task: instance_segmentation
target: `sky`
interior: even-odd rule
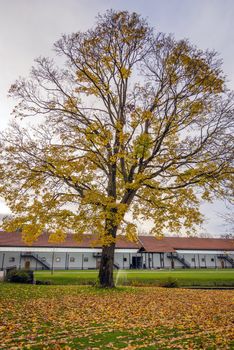
[[[234,14],[234,0],[117,0],[113,1],[100,0],[0,0],[0,130],[6,128],[11,118],[11,114],[14,104],[7,96],[10,85],[20,76],[26,77],[35,58],[39,56],[46,56],[53,57],[53,43],[59,39],[63,33],[70,33],[78,31],[85,31],[95,24],[95,15],[104,13],[108,9],[125,10],[140,13],[158,32],[173,33],[176,39],[188,38],[193,44],[202,49],[209,49],[217,51],[223,60],[223,69],[228,79],[228,87],[234,90],[234,32],[233,28]],[[226,212],[225,202],[214,202],[216,203],[202,205],[202,211],[207,219],[199,232],[214,236],[226,233],[229,228],[219,214]],[[0,198],[0,213],[6,214],[9,210]]]

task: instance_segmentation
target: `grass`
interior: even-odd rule
[[[176,280],[179,286],[186,287],[196,286],[211,287],[234,287],[234,270],[232,269],[219,270],[215,269],[197,269],[195,270],[156,270],[152,271],[132,270],[120,270],[115,273],[115,281],[117,285],[131,285],[135,286],[146,285],[153,285],[157,286],[162,284],[170,279]],[[77,270],[73,271],[69,270],[70,271],[54,271],[52,275],[50,271],[36,271],[35,276],[37,280],[46,281],[51,281],[51,283],[58,285],[82,285],[93,284],[97,281],[98,273],[96,270]]]
[[[122,287],[112,290],[104,290],[88,286],[63,286],[27,285],[0,283],[0,350],[30,349],[66,349],[96,350],[101,349],[123,349],[128,350],[143,349],[203,349],[208,350],[223,349],[233,349],[234,343],[232,342],[233,330],[232,320],[233,316],[233,292],[228,290],[216,291],[156,288],[152,287],[139,288],[133,287]]]

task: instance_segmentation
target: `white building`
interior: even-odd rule
[[[117,239],[115,254],[115,267],[123,269],[138,268],[154,269],[165,268],[234,268],[234,240],[229,239],[203,238],[165,237],[160,239],[150,236],[140,236],[137,243],[129,242],[123,236]],[[48,235],[44,234],[39,237],[37,241],[30,246],[24,243],[19,232],[0,232],[0,270],[15,266],[22,269],[26,268],[35,270],[48,269],[57,269],[62,270],[67,269],[94,269],[98,268],[100,263],[101,249],[98,245],[94,246],[94,238],[87,236],[80,242],[75,241],[72,234],[68,235],[66,241],[62,243],[52,243],[48,242]]]

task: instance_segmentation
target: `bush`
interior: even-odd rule
[[[30,284],[30,283],[32,284],[34,280],[33,271],[27,270],[12,270],[7,274],[6,279],[9,282]]]
[[[179,285],[177,279],[171,278],[173,277],[168,277],[168,279],[164,281],[160,284],[161,287],[170,288],[175,288],[179,287]]]
[[[48,280],[36,280],[36,285],[51,285],[54,283],[52,281]]]

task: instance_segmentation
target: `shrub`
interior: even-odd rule
[[[171,278],[173,277],[168,277],[168,279],[164,281],[160,284],[161,287],[170,288],[175,288],[179,287],[179,285],[177,279]]]
[[[52,281],[48,280],[36,280],[35,284],[36,282],[36,285],[51,285],[54,283]]]
[[[33,271],[27,270],[15,270],[11,271],[7,274],[6,279],[8,282],[21,283],[33,283],[34,280]]]

